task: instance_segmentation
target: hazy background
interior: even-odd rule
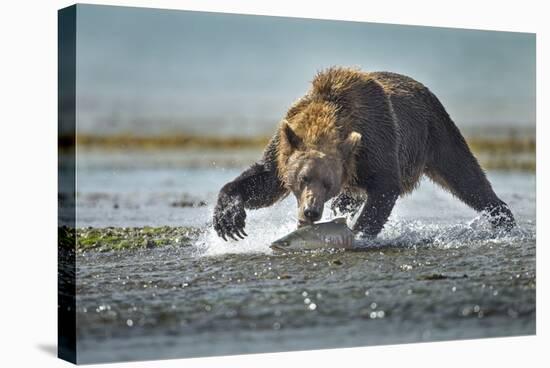
[[[387,70],[408,75],[427,85],[440,99],[459,127],[467,129],[474,127],[515,127],[533,129],[535,124],[535,34],[497,32],[320,20],[85,5],[78,5],[77,33],[77,120],[79,134],[112,134],[159,135],[171,133],[246,136],[270,134],[290,104],[309,88],[308,84],[318,70],[334,65],[357,66],[369,71]]]

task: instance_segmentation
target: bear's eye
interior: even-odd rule
[[[301,177],[300,175],[300,180],[298,182],[300,183],[300,187],[304,187],[304,186],[308,185],[311,179],[306,175],[302,175]]]
[[[324,189],[328,191],[330,188],[330,183],[326,181],[323,181],[322,186],[323,184]]]

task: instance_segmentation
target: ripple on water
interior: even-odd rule
[[[535,333],[536,291],[534,202],[522,209],[518,200],[511,203],[519,209],[520,225],[508,234],[495,234],[482,216],[474,217],[464,212],[442,216],[429,210],[419,211],[415,202],[413,208],[425,217],[411,216],[398,209],[375,242],[364,242],[365,252],[309,252],[274,255],[267,245],[295,228],[295,202],[287,201],[269,209],[249,212],[247,220],[248,239],[237,242],[223,242],[210,227],[190,246],[170,247],[119,252],[92,252],[77,255],[77,299],[79,356],[96,360],[100,354],[104,360],[156,358],[313,348],[377,344],[530,334]]]

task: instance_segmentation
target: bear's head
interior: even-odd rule
[[[298,208],[298,227],[314,223],[322,217],[325,202],[339,194],[343,187],[350,185],[355,175],[355,164],[354,153],[361,140],[361,134],[351,131],[344,139],[338,138],[334,135],[330,136],[325,135],[323,139],[305,139],[293,129],[287,121],[283,119],[279,132],[279,153],[278,162],[280,178],[289,191],[296,196]]]

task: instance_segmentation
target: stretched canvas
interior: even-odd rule
[[[59,138],[58,289],[59,357],[75,364],[289,351],[526,335],[535,334],[536,295],[535,98],[535,34],[522,33],[79,4],[59,10]]]

